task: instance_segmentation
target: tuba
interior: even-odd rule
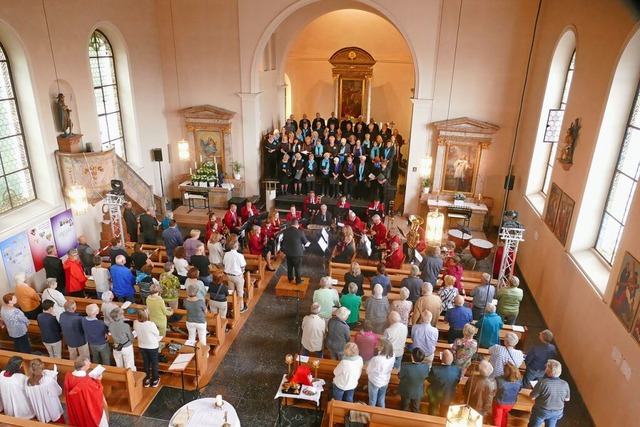
[[[410,230],[407,234],[406,239],[407,237],[407,244],[410,249],[415,249],[418,245],[420,238],[418,230],[419,230],[420,226],[424,224],[424,219],[416,215],[410,215],[408,219],[410,226]]]

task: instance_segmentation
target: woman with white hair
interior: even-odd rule
[[[462,367],[462,375],[463,377],[471,363],[473,356],[477,353],[478,343],[473,337],[477,332],[477,328],[468,322],[463,328],[463,337],[455,340],[452,346],[452,352],[454,356],[454,360],[453,364]]]
[[[189,340],[194,341],[197,333],[199,341],[203,346],[206,346],[206,340],[207,326],[206,315],[207,311],[204,299],[199,299],[199,288],[190,284],[187,288],[187,293],[188,297],[184,302],[184,307],[187,313],[187,317],[186,324],[189,336]]]
[[[336,312],[334,317],[331,318],[328,322],[326,345],[330,352],[331,358],[335,360],[341,360],[344,355],[344,347],[346,343],[350,341],[350,329],[346,321],[350,314],[350,310],[345,307],[340,307]]]
[[[383,289],[380,284],[376,284],[373,289],[372,296],[366,300],[365,307],[365,319],[370,321],[372,325],[374,333],[383,333],[389,311],[389,302],[387,297],[382,295]]]
[[[366,370],[368,377],[368,383],[369,405],[385,408],[385,398],[391,375],[394,365],[395,359],[393,347],[390,341],[385,338],[381,338],[377,345],[378,354],[369,361]]]
[[[197,229],[192,229],[190,232],[190,237],[184,241],[183,245],[186,251],[185,258],[189,263],[191,259],[191,256],[195,254],[197,245],[201,243],[199,239],[201,232]]]
[[[490,413],[493,401],[497,388],[495,379],[490,377],[493,371],[492,365],[487,361],[484,360],[479,363],[477,372],[466,382],[464,389],[464,395],[469,397],[468,404],[477,411],[484,416]]]
[[[28,319],[35,320],[37,319],[37,315],[42,311],[40,307],[41,301],[40,297],[36,291],[28,284],[26,282],[26,275],[23,271],[14,275],[14,292],[17,299],[18,305]]]
[[[103,316],[103,320],[107,328],[114,319],[111,316],[113,309],[119,307],[113,302],[114,296],[111,291],[107,291],[103,292],[101,298],[103,302],[101,306],[101,311]]]
[[[401,322],[408,326],[409,318],[411,311],[413,307],[413,303],[408,300],[410,293],[407,287],[402,287],[399,292],[400,299],[392,301],[391,310],[399,313],[401,318]]]
[[[497,308],[497,313],[504,319],[504,323],[508,325],[514,325],[519,313],[520,304],[523,298],[523,290],[519,288],[520,281],[518,277],[512,276],[509,279],[509,287],[504,287],[497,291],[495,296],[498,301]]]
[[[344,347],[344,357],[333,371],[334,375],[333,384],[333,398],[339,401],[353,402],[353,396],[362,372],[363,365],[363,361],[359,354],[358,346],[352,342],[347,342]]]
[[[124,311],[119,307],[117,306],[111,311],[109,316],[112,320],[109,325],[109,333],[111,334],[113,341],[113,354],[117,367],[121,367],[128,368],[134,371],[136,370],[133,346],[134,337],[130,327],[124,320]]]
[[[514,348],[517,344],[519,340],[517,335],[513,332],[509,332],[505,335],[504,342],[504,346],[497,344],[489,348],[490,359],[489,360],[494,369],[492,376],[494,378],[503,374],[503,370],[505,362],[512,362],[516,367],[520,367],[524,361],[524,356],[523,352]]]
[[[109,343],[106,338],[108,331],[108,327],[101,320],[97,319],[97,315],[100,311],[99,307],[95,304],[89,304],[86,308],[86,312],[87,316],[81,319],[82,328],[87,342],[89,345],[91,353],[91,358],[94,363],[99,363],[105,365],[111,365],[111,349]]]
[[[54,315],[59,322],[60,314],[64,312],[64,305],[67,301],[62,293],[56,289],[58,284],[56,278],[48,278],[46,281],[47,288],[43,291],[42,300],[51,300],[54,304],[53,309]]]
[[[313,292],[313,302],[319,304],[321,308],[319,315],[322,318],[327,322],[331,318],[334,308],[340,306],[339,298],[337,291],[333,289],[330,282],[332,278],[328,277],[322,277],[320,280],[320,288]]]

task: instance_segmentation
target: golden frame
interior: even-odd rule
[[[207,161],[212,161],[215,157],[219,168],[225,167],[225,135],[229,133],[229,127],[214,124],[198,123],[187,125],[187,129],[191,134],[193,139],[195,158],[199,165]]]
[[[346,114],[348,118],[350,116],[357,118],[360,115],[364,115],[366,109],[367,83],[365,78],[359,78],[339,77],[339,89],[338,110],[339,118]],[[348,86],[356,86],[352,82],[360,83],[358,88],[354,90]],[[359,110],[354,110],[357,100],[360,103]],[[349,99],[345,99],[345,90],[352,92],[348,94]],[[358,90],[360,91],[360,96],[356,95]],[[345,81],[350,83],[345,85]]]
[[[482,142],[466,142],[462,140],[447,140],[445,144],[445,159],[442,174],[442,184],[441,188],[444,193],[461,193],[470,196],[474,196],[476,186],[482,150],[483,148]],[[455,177],[458,166],[463,172],[462,182]],[[466,159],[466,168],[463,164]],[[460,161],[458,165],[455,164]]]

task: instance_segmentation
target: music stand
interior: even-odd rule
[[[319,211],[321,205],[318,203],[308,203],[307,206],[307,210],[311,212],[314,211]]]
[[[381,210],[377,210],[369,208],[368,207],[367,213],[368,211],[368,217],[371,218],[376,214],[380,216],[380,218],[384,218],[384,212]]]
[[[348,215],[349,211],[349,209],[335,207],[334,214],[337,219],[343,219]]]
[[[252,225],[260,225],[268,216],[268,212],[264,212],[257,215],[254,215],[246,222],[251,224]]]

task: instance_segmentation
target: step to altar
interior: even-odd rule
[[[296,297],[304,299],[309,285],[310,277],[302,277],[302,282],[299,286],[294,283],[290,283],[286,275],[283,275],[279,280],[276,286],[276,297]]]

